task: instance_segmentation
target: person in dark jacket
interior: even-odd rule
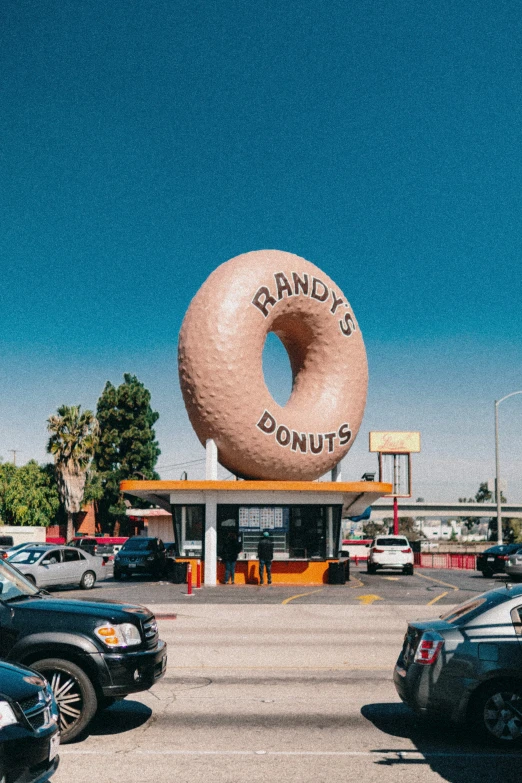
[[[235,571],[238,555],[241,550],[241,545],[235,532],[230,531],[225,541],[222,552],[222,559],[225,564],[225,571],[224,584],[227,584],[230,578],[231,585],[235,583]]]
[[[274,546],[268,531],[264,531],[263,535],[258,544],[259,574],[259,583],[264,584],[264,571],[266,567],[267,581],[270,585],[272,580],[271,575],[271,566],[273,558]]]

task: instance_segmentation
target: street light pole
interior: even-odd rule
[[[510,397],[517,395],[522,394],[522,391],[515,391],[494,402],[495,408],[495,465],[496,469],[495,488],[497,515],[497,541],[498,545],[502,545],[503,541],[501,513],[501,497],[500,480],[499,457],[499,445],[498,422],[498,408],[499,404]]]

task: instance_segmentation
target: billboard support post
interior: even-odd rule
[[[369,452],[377,452],[379,460],[379,480],[383,482],[385,473],[393,488],[392,492],[388,497],[393,497],[393,535],[399,535],[398,497],[408,498],[412,496],[411,477],[411,453],[420,453],[420,432],[370,432]]]

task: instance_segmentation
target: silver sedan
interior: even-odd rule
[[[83,589],[92,589],[97,579],[104,579],[107,575],[107,570],[102,558],[91,555],[76,548],[64,546],[51,547],[47,546],[34,546],[14,553],[6,559],[38,587],[45,588],[50,586],[69,585],[78,585]]]
[[[517,553],[510,555],[505,564],[505,572],[508,576],[513,582],[517,582],[522,580],[522,551],[517,552]]]

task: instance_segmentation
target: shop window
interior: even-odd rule
[[[172,514],[174,530],[174,538],[176,546],[175,552],[177,556],[185,557],[189,556],[196,557],[202,557],[203,551],[203,543],[205,512],[205,505],[172,505]]]

